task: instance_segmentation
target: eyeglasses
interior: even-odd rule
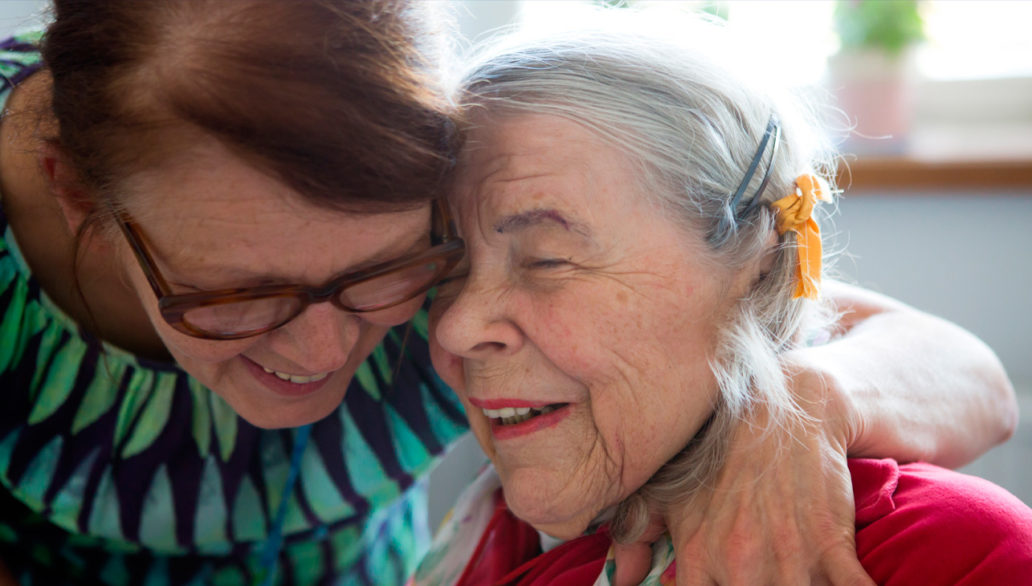
[[[118,222],[158,300],[159,311],[167,323],[184,334],[203,339],[228,340],[255,336],[283,326],[303,312],[309,305],[328,301],[338,308],[351,313],[365,313],[387,309],[417,298],[439,282],[461,259],[465,252],[464,241],[456,237],[445,204],[440,200],[435,204],[434,215],[433,246],[422,253],[341,275],[318,288],[299,285],[268,285],[250,288],[235,288],[174,295],[144,244],[145,238],[126,212],[115,210]]]

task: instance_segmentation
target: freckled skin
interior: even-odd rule
[[[702,239],[668,222],[637,187],[632,168],[623,155],[574,122],[550,116],[523,115],[482,120],[469,138],[451,201],[469,251],[469,277],[443,286],[432,313],[433,357],[436,368],[465,402],[472,429],[501,476],[509,504],[518,515],[555,536],[570,537],[581,533],[600,511],[628,496],[688,442],[708,416],[717,388],[708,364],[718,331],[734,301],[727,293],[748,280],[707,259]],[[556,425],[518,438],[500,440],[492,435],[488,418],[468,400],[511,399],[568,404],[568,415]]]

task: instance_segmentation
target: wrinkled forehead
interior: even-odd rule
[[[449,192],[449,201],[456,207],[489,203],[498,204],[517,196],[539,200],[579,194],[598,187],[595,183],[604,177],[629,180],[634,176],[630,173],[627,157],[585,127],[566,118],[551,115],[506,113],[502,114],[481,114],[469,125],[464,146],[459,158],[454,182]]]

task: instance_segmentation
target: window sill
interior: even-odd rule
[[[905,152],[897,154],[847,156],[839,171],[838,186],[849,191],[913,190],[938,192],[983,190],[1010,191],[1032,195],[1032,126],[1025,124],[927,128],[913,132]]]
[[[837,180],[839,187],[850,192],[884,190],[906,190],[967,191],[983,189],[996,191],[1007,190],[1020,190],[1032,196],[1032,159],[960,160],[924,160],[906,156],[893,157],[863,157],[842,166]]]

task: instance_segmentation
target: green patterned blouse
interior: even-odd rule
[[[130,584],[257,584],[267,579],[262,558],[286,484],[298,430],[263,430],[246,423],[222,400],[174,364],[146,360],[92,338],[48,299],[30,273],[4,216],[0,213],[0,387],[4,395],[0,416],[0,557],[23,585],[79,583]],[[402,349],[403,328],[392,330],[357,372],[339,410],[310,427],[310,439],[298,452],[298,478],[285,502],[281,544],[271,582],[287,584],[401,584],[427,546],[425,476],[442,450],[467,429],[459,401],[430,369],[425,309],[413,321],[414,334]],[[0,42],[0,105],[12,87],[39,68],[38,32]]]

